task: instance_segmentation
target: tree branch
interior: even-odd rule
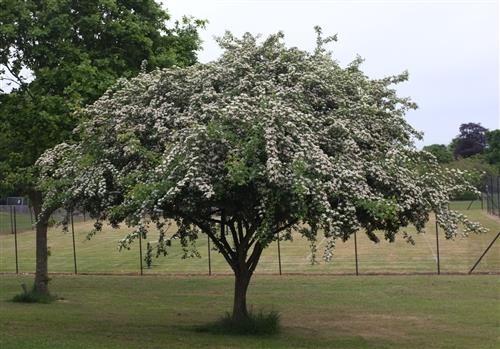
[[[258,242],[257,241],[254,248],[252,253],[248,259],[246,263],[246,265],[251,275],[254,271],[258,263],[260,257],[263,250],[263,246]]]
[[[238,238],[237,233],[234,226],[234,222],[235,221],[231,220],[231,224],[229,226],[232,236],[234,245],[235,246],[235,250],[238,250],[240,245],[240,242]]]
[[[11,75],[15,77],[18,81],[19,86],[20,86],[24,87],[29,96],[34,100],[35,100],[35,97],[31,92],[28,87],[28,85],[27,83],[23,81],[24,80],[10,68],[8,64],[5,64],[6,69],[8,70]]]

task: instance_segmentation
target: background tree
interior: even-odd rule
[[[144,60],[148,63],[142,69],[152,69],[156,67],[187,66],[196,62],[196,50],[201,46],[197,31],[203,22],[186,19],[172,28],[167,27],[168,13],[152,0],[46,1],[22,0],[4,0],[0,14],[0,55],[1,77],[4,84],[12,84],[13,90],[0,96],[0,189],[5,194],[28,195],[37,218],[36,231],[37,244],[35,290],[47,294],[47,222],[52,210],[47,205],[42,214],[43,194],[37,188],[37,173],[34,163],[44,150],[72,137],[72,132],[82,114],[76,113],[80,108],[96,99],[121,76],[130,77],[138,73]]]
[[[481,227],[457,212],[448,209],[448,200],[457,191],[472,189],[460,171],[443,168],[429,153],[415,150],[413,139],[420,136],[404,119],[405,110],[416,107],[408,98],[400,98],[390,85],[406,80],[407,74],[371,80],[360,69],[360,58],[342,69],[322,46],[335,37],[322,38],[318,27],[317,48],[313,54],[284,46],[281,34],[273,35],[260,43],[249,33],[239,40],[228,33],[218,41],[224,50],[222,57],[214,62],[181,69],[163,69],[128,80],[123,80],[86,110],[89,119],[76,129],[81,141],[70,144],[63,143],[48,151],[39,160],[48,206],[83,207],[97,217],[96,231],[106,219],[114,226],[124,222],[136,230],[120,241],[123,247],[152,229],[159,229],[158,253],[164,252],[170,239],[178,237],[185,248],[189,248],[200,234],[206,234],[233,270],[236,277],[232,318],[237,322],[248,318],[246,292],[263,250],[279,238],[290,239],[293,231],[299,232],[313,242],[321,232],[328,240],[324,258],[330,260],[336,239],[347,240],[354,232],[363,229],[373,241],[379,241],[379,229],[387,240],[394,241],[399,229],[411,224],[422,231],[431,211],[436,212],[438,222],[449,239],[457,233],[458,223],[465,224],[464,232],[481,231]],[[175,222],[175,232],[167,230],[171,222]]]
[[[454,145],[454,155],[456,159],[460,157],[464,158],[478,154],[482,153],[486,146],[486,135],[487,129],[476,123],[467,123],[461,125],[459,129],[460,133],[458,136],[456,141]]]
[[[441,144],[433,144],[428,146],[424,146],[423,149],[424,150],[434,155],[439,163],[442,164],[446,164],[451,162],[454,160],[452,151],[450,151],[449,147],[445,145]]]
[[[500,128],[495,130],[491,130],[486,133],[487,143],[487,147],[485,151],[485,155],[488,162],[497,168],[500,173]]]

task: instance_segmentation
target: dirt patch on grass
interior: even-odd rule
[[[284,322],[285,326],[305,334],[319,336],[334,336],[339,334],[346,335],[357,336],[367,340],[374,339],[381,339],[385,341],[398,342],[405,341],[411,338],[413,330],[421,328],[437,328],[440,326],[429,316],[422,316],[398,314],[387,314],[360,313],[356,314],[333,314],[330,316],[318,315],[302,317],[298,325],[296,319],[291,325],[289,321]]]

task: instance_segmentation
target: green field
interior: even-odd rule
[[[358,233],[359,269],[361,273],[393,273],[432,272],[436,271],[436,240],[433,220],[430,220],[427,234],[413,234],[416,242],[415,247],[398,238],[395,243],[382,242],[377,245],[368,240],[364,233]],[[131,250],[119,252],[116,243],[130,230],[126,228],[115,230],[108,227],[89,241],[85,238],[92,227],[92,221],[76,223],[76,247],[78,271],[84,273],[138,273],[140,263],[138,242],[133,243]],[[467,272],[500,229],[499,219],[481,210],[478,202],[469,210],[465,210],[469,203],[461,202],[452,204],[463,211],[471,218],[479,221],[491,231],[486,234],[469,236],[468,238],[458,237],[454,240],[445,240],[440,230],[440,252],[442,272]],[[318,243],[318,256],[319,264],[312,266],[309,260],[310,252],[308,241],[298,236],[291,242],[281,242],[282,269],[284,273],[351,273],[355,271],[354,249],[353,238],[344,243],[338,242],[332,263],[326,263],[321,260],[324,241],[319,236]],[[167,257],[154,258],[152,269],[145,269],[144,273],[206,273],[208,269],[207,248],[207,237],[203,235],[197,243],[201,258],[182,259],[178,243],[174,243]],[[51,254],[49,258],[49,272],[73,272],[72,238],[70,233],[63,233],[60,228],[52,228],[49,233],[49,245]],[[33,272],[35,264],[35,236],[31,230],[18,235],[18,252],[19,268],[21,272]],[[0,235],[0,272],[15,272],[14,242],[13,235]],[[264,252],[256,273],[278,273],[277,246],[275,242]],[[477,268],[477,272],[500,272],[500,242],[498,240]],[[216,251],[211,251],[213,273],[230,273],[229,268],[224,260]],[[156,239],[156,234],[147,237],[153,243]],[[143,254],[147,245],[143,240]]]
[[[210,334],[197,331],[197,327],[213,321],[231,308],[233,277],[177,276],[147,277],[123,276],[54,276],[51,289],[64,299],[50,305],[17,304],[7,300],[20,290],[20,282],[31,282],[30,276],[0,276],[0,345],[1,349],[116,348],[344,348],[374,348],[479,349],[498,348],[499,300],[500,279],[490,275],[466,276],[286,276],[256,275],[249,289],[249,302],[254,310],[280,311],[283,329],[279,335],[255,337]]]
[[[32,230],[31,217],[29,214],[21,213],[16,213],[16,224],[18,232],[23,232],[27,231]],[[11,222],[10,213],[6,212],[0,211],[0,235],[6,235],[11,234],[12,230],[11,229]]]

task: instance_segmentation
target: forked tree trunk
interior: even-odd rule
[[[48,274],[48,252],[47,241],[48,219],[48,215],[41,215],[42,203],[42,195],[38,192],[32,192],[30,195],[30,199],[34,210],[36,221],[36,268],[34,286],[35,292],[48,295],[49,294],[48,283],[49,279]]]
[[[221,232],[220,239],[215,236],[210,229],[206,229],[207,233],[224,257],[233,270],[235,277],[234,300],[233,305],[232,320],[236,322],[240,322],[249,318],[249,314],[247,308],[246,296],[250,280],[257,265],[264,247],[259,241],[251,241],[256,231],[256,227],[249,228],[248,224],[244,230],[242,220],[238,220],[236,228],[234,225],[234,219],[226,226],[226,220],[222,211],[221,220]],[[226,239],[226,227],[229,228],[233,239],[234,249],[231,248]]]
[[[244,320],[248,318],[248,313],[246,301],[246,296],[251,276],[249,273],[235,273],[235,286],[234,295],[233,314],[232,316],[233,320],[238,322]]]

